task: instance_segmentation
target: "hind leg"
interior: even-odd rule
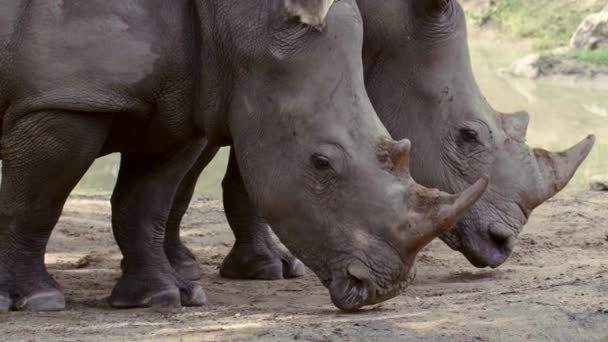
[[[174,200],[167,224],[164,249],[170,263],[175,270],[183,279],[194,280],[200,279],[201,275],[200,267],[194,256],[190,251],[183,243],[180,238],[180,227],[182,219],[187,210],[192,198],[196,185],[198,179],[201,173],[217,153],[219,148],[207,144],[196,162],[182,181]]]
[[[112,197],[112,219],[114,235],[123,255],[123,273],[113,290],[110,299],[110,305],[123,308],[157,306],[195,306],[202,305],[207,301],[204,292],[200,286],[180,277],[173,269],[164,251],[165,230],[168,218],[178,186],[202,150],[202,144],[194,142],[161,155],[123,154],[117,184]]]
[[[5,118],[2,141],[2,183],[0,189],[0,311],[15,310],[33,310],[38,311],[61,310],[65,305],[64,296],[58,284],[48,273],[44,263],[46,246],[51,233],[60,215],[67,196],[98,155],[105,141],[111,121],[109,116],[95,116],[84,114],[57,112],[37,112],[15,119]]]

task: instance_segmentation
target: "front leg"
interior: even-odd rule
[[[178,276],[171,266],[164,251],[165,228],[178,186],[202,150],[202,141],[188,146],[176,149],[164,155],[123,154],[117,184],[112,197],[112,221],[114,234],[124,258],[122,275],[112,292],[109,303],[115,307],[179,306],[201,306],[207,301],[202,287]]]
[[[44,261],[47,243],[55,224],[59,218],[68,195],[98,155],[107,137],[112,121],[112,116],[94,115],[83,113],[56,111],[40,111],[17,117],[5,116],[1,144],[3,162],[0,192],[0,313],[10,310],[22,310],[45,311],[62,310],[65,306],[65,297],[59,285],[48,272]]]
[[[229,278],[273,280],[298,277],[304,275],[304,265],[297,259],[274,237],[265,221],[257,215],[250,201],[242,180],[234,152],[231,152],[226,174],[222,184],[224,206],[228,222],[236,238],[235,244],[230,252],[223,262],[220,268],[220,274],[224,277]]]

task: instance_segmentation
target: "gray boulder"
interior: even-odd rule
[[[536,79],[542,75],[542,70],[546,68],[546,64],[550,61],[547,61],[546,56],[539,54],[532,54],[514,62],[511,66],[510,73],[515,76],[533,79]]]
[[[600,191],[608,191],[608,175],[599,175],[591,178],[590,185],[591,190]]]
[[[591,63],[574,59],[565,54],[565,52],[560,50],[556,50],[551,52],[543,54],[532,54],[514,62],[507,71],[511,76],[534,79],[546,76],[565,76],[579,78],[593,78],[608,75],[608,66]]]
[[[588,49],[592,50],[595,49],[608,48],[608,6],[601,12],[590,15],[580,24],[572,38],[570,44],[571,47],[577,49]]]

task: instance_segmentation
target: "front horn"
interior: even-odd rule
[[[408,205],[409,220],[413,223],[407,227],[404,232],[406,236],[406,245],[408,249],[417,251],[453,227],[466,211],[470,209],[483,195],[488,185],[489,181],[487,176],[484,176],[475,183],[462,192],[454,195],[446,193],[436,189],[430,189],[417,184],[414,185],[415,192],[410,195],[410,199]]]
[[[380,146],[379,160],[383,163],[384,168],[399,177],[409,185],[404,194],[405,198],[404,202],[405,210],[403,219],[404,225],[399,227],[399,231],[397,235],[408,252],[416,252],[434,239],[453,227],[463,214],[481,198],[488,185],[488,176],[483,176],[475,183],[459,194],[454,195],[443,192],[437,189],[430,189],[418,184],[411,178],[409,170],[410,164],[411,143],[408,139],[398,141],[384,140]]]
[[[596,139],[594,135],[590,135],[569,149],[562,152],[555,153],[540,149],[534,149],[533,151],[541,175],[540,180],[541,195],[537,203],[532,203],[537,206],[555,195],[565,187],[574,175],[576,171],[586,158],[594,146]]]

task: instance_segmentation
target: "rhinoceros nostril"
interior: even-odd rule
[[[361,280],[351,276],[349,284],[350,288],[347,293],[352,297],[350,298],[355,298],[361,301],[365,301],[366,293],[366,288],[365,283]]]
[[[508,228],[502,227],[495,225],[491,225],[488,232],[491,239],[501,250],[506,256],[510,255],[514,247],[516,240],[514,235]]]

